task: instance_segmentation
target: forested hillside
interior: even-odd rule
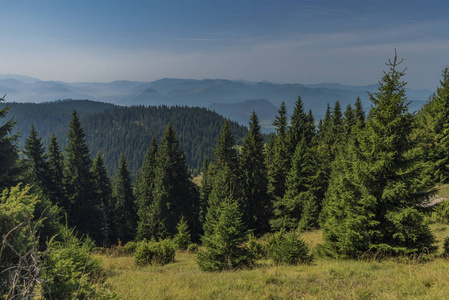
[[[212,156],[212,148],[223,124],[225,119],[216,113],[203,108],[155,106],[149,107],[140,106],[128,107],[122,107],[110,104],[85,100],[66,100],[39,104],[29,103],[7,103],[10,107],[9,115],[17,122],[14,132],[20,132],[19,147],[23,147],[25,138],[29,135],[30,128],[33,123],[45,146],[49,143],[51,134],[54,132],[62,148],[66,147],[67,143],[66,134],[73,109],[78,112],[82,124],[85,128],[87,142],[91,150],[92,158],[99,152],[104,156],[104,162],[109,174],[114,175],[118,167],[118,158],[124,152],[132,177],[141,168],[145,153],[153,137],[159,141],[166,126],[170,121],[178,134],[181,145],[185,152],[187,164],[194,175],[198,173],[204,158]],[[247,129],[232,121],[231,128],[236,137],[237,144],[241,144]],[[1,103],[0,107],[4,107],[6,103]]]
[[[17,143],[18,135],[12,133],[15,126],[7,105],[0,108],[0,187],[3,193],[0,199],[0,235],[2,239],[0,258],[0,271],[0,294],[25,293],[34,289],[37,281],[45,299],[62,299],[82,293],[82,298],[113,299],[113,294],[95,275],[104,273],[89,253],[94,248],[118,255],[134,255],[136,265],[167,264],[175,261],[176,250],[196,252],[196,263],[201,271],[220,271],[254,267],[259,257],[276,265],[308,263],[315,258],[301,235],[309,231],[322,231],[322,242],[314,249],[317,256],[330,258],[383,260],[391,256],[414,261],[437,259],[438,242],[443,244],[444,256],[449,254],[449,236],[443,241],[437,241],[428,223],[449,222],[449,200],[430,208],[429,201],[439,184],[449,184],[449,67],[444,68],[440,84],[432,97],[418,114],[410,113],[401,61],[395,55],[380,81],[377,92],[370,95],[371,109],[365,113],[360,97],[343,108],[339,101],[327,106],[326,113],[317,126],[312,111],[306,111],[300,94],[290,115],[286,103],[282,102],[272,123],[276,132],[265,142],[258,116],[253,112],[249,119],[249,131],[204,108],[172,107],[114,107],[103,110],[102,103],[78,102],[86,111],[91,103],[98,112],[81,117],[72,108],[70,120],[56,128],[48,144],[43,143],[38,126],[46,126],[45,116],[37,117],[39,105],[21,106],[29,110],[31,120],[40,120],[40,124],[31,126],[22,148]],[[191,179],[189,164],[198,166],[202,160],[201,184],[197,186]],[[49,104],[70,107],[71,101]],[[117,175],[110,177],[105,167]]]

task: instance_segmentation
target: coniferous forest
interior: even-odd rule
[[[111,107],[107,104],[96,104],[96,114],[82,116],[84,111],[70,110],[70,121],[62,126],[55,122],[46,129],[29,124],[28,130],[17,133],[10,110],[19,104],[0,106],[0,228],[0,294],[7,299],[30,299],[37,296],[47,299],[98,298],[105,299],[121,297],[105,282],[107,275],[95,255],[133,255],[137,266],[162,265],[174,262],[178,251],[194,253],[199,269],[205,272],[254,268],[262,258],[278,265],[311,264],[316,257],[331,259],[381,259],[419,257],[428,261],[437,255],[436,239],[429,226],[429,219],[449,222],[448,203],[428,206],[436,192],[435,186],[449,182],[449,68],[444,68],[439,86],[423,108],[416,114],[409,113],[403,63],[396,56],[388,63],[377,92],[370,95],[371,109],[365,112],[359,98],[343,109],[338,101],[328,104],[324,119],[315,120],[312,111],[305,111],[299,94],[293,112],[288,112],[283,102],[273,123],[276,132],[268,138],[262,135],[258,115],[252,113],[247,130],[204,109],[181,107]],[[301,237],[304,232],[322,231],[323,241],[312,250]],[[19,135],[25,132],[24,142],[19,144]],[[449,249],[448,238],[444,244],[446,253]],[[201,175],[194,182],[192,173]]]

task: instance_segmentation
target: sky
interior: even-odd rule
[[[350,85],[364,85],[377,83],[387,69],[385,62],[394,56],[394,48],[404,60],[401,66],[407,69],[404,79],[410,88],[435,89],[439,83],[442,69],[449,64],[449,0],[357,0],[237,0],[218,1],[214,0],[88,0],[67,1],[63,0],[0,0],[0,74],[23,74],[44,80],[108,82],[118,80],[152,81],[163,78],[222,79],[310,84],[317,83],[338,83]]]

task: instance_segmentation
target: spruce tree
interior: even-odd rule
[[[202,174],[201,185],[199,191],[199,211],[198,216],[199,222],[202,226],[204,224],[206,216],[208,203],[208,199],[210,195],[212,188],[211,176],[209,168],[209,159],[205,158],[202,166],[201,173]]]
[[[427,162],[428,167],[426,171],[427,175],[435,182],[446,183],[449,181],[449,108],[449,68],[445,67],[442,73],[442,80],[440,80],[440,85],[437,90],[420,112],[418,118],[419,128],[422,132],[420,136],[421,140],[422,155]]]
[[[152,204],[153,200],[154,180],[155,176],[156,160],[158,146],[155,138],[153,138],[150,143],[150,145],[146,153],[145,160],[143,164],[139,179],[137,182],[137,200],[136,198],[138,220],[137,237],[139,240],[145,238],[149,239],[151,236],[149,229],[148,223],[150,216],[150,208]]]
[[[109,246],[113,241],[112,239],[114,230],[111,218],[111,205],[113,200],[112,195],[112,187],[110,179],[108,175],[102,158],[99,152],[93,162],[92,170],[95,187],[95,190],[97,194],[99,207],[98,208],[100,215],[100,226],[99,230],[101,234],[99,242],[105,247]]]
[[[54,133],[51,135],[50,142],[48,148],[48,164],[50,183],[50,194],[49,196],[52,203],[57,205],[61,207],[65,197],[64,190],[63,180],[64,168],[64,158],[60,150],[55,134]]]
[[[25,148],[24,153],[26,156],[26,162],[28,169],[27,175],[28,179],[28,183],[32,184],[34,187],[40,189],[44,195],[48,197],[50,194],[50,189],[51,187],[49,173],[49,166],[47,160],[47,156],[42,142],[42,138],[38,137],[38,134],[33,124],[31,127],[29,136],[26,138],[24,148]]]
[[[173,237],[176,233],[176,226],[183,214],[192,230],[192,236],[198,235],[198,220],[197,216],[198,208],[198,195],[196,187],[190,180],[190,176],[186,165],[184,152],[181,150],[180,145],[173,126],[169,122],[157,153],[153,197],[153,202],[150,209],[149,230],[152,237],[160,238]]]
[[[118,170],[113,184],[112,195],[113,202],[111,206],[112,208],[112,218],[114,226],[114,237],[125,243],[134,239],[136,228],[136,215],[134,207],[134,200],[133,189],[131,184],[130,177],[125,158],[123,152],[120,157]]]
[[[285,104],[283,101],[279,110],[278,109],[278,114],[273,122],[276,130],[276,137],[272,152],[272,163],[268,166],[269,170],[269,191],[274,197],[283,198],[285,191],[285,182],[287,174],[290,168],[289,151],[287,137],[287,113]]]
[[[13,129],[16,123],[12,120],[7,120],[4,124],[0,126],[0,191],[3,191],[3,189],[10,187],[18,183],[18,177],[21,173],[21,169],[18,163],[19,158],[17,144],[18,134],[11,135]],[[6,106],[0,109],[0,120],[6,118],[7,114],[9,110],[9,106]],[[4,97],[0,98],[0,103],[4,101]]]
[[[354,112],[355,118],[357,125],[359,128],[363,128],[365,125],[365,112],[364,112],[362,103],[360,97],[357,97],[355,102],[354,105]]]
[[[249,132],[245,138],[242,149],[241,162],[241,167],[243,178],[242,182],[243,200],[242,211],[243,209],[243,219],[248,229],[254,230],[255,234],[261,234],[266,232],[269,227],[268,221],[270,217],[271,207],[271,202],[268,195],[267,187],[268,183],[267,170],[265,163],[264,144],[258,117],[254,111],[250,117],[249,128]]]
[[[64,184],[66,196],[62,204],[65,210],[68,214],[68,219],[69,225],[75,227],[78,232],[85,235],[87,234],[97,242],[101,240],[99,229],[101,225],[100,220],[101,220],[97,196],[95,189],[94,182],[91,170],[92,162],[87,144],[85,138],[85,134],[80,122],[77,112],[74,110],[67,135],[68,139],[68,144],[66,148],[66,156],[64,168]]]
[[[316,161],[314,155],[313,149],[307,147],[306,140],[304,137],[298,144],[296,148],[295,153],[292,159],[292,166],[286,180],[287,189],[284,197],[274,202],[274,218],[271,222],[272,228],[276,230],[285,229],[289,230],[298,228],[302,230],[314,228],[318,227],[318,220],[319,206],[317,197],[315,192],[315,182],[317,171]]]
[[[304,112],[303,103],[300,96],[299,96],[294,108],[293,113],[290,119],[290,125],[288,126],[287,133],[288,145],[290,158],[293,157],[295,150],[297,145],[303,137],[309,137],[308,130],[310,130],[309,123],[309,119],[308,115]]]
[[[351,105],[352,104],[348,104],[344,113],[343,124],[343,132],[345,139],[346,140],[350,138],[353,128],[356,124],[357,120],[355,114],[355,112]]]
[[[182,215],[180,220],[177,225],[177,232],[173,239],[177,249],[183,250],[187,250],[188,247],[191,243],[191,236],[189,228],[187,222],[184,217],[183,215]]]
[[[414,155],[414,144],[411,138],[413,116],[408,111],[408,104],[405,94],[405,84],[401,79],[405,72],[396,70],[399,64],[396,54],[393,62],[389,62],[390,71],[383,76],[378,91],[371,96],[372,108],[368,116],[364,132],[359,137],[357,143],[352,143],[346,147],[346,153],[340,153],[335,163],[329,188],[326,199],[326,217],[323,230],[326,245],[338,255],[349,257],[358,256],[368,251],[395,254],[404,254],[432,250],[433,237],[428,227],[424,222],[424,217],[417,209],[417,205],[427,199],[428,194],[422,192],[422,187],[416,185],[416,177],[420,171],[420,163]]]
[[[239,164],[239,158],[237,150],[235,148],[235,141],[229,127],[229,122],[227,121],[223,127],[220,135],[217,139],[217,144],[214,150],[215,156],[208,169],[208,180],[210,180],[211,190],[208,199],[207,211],[203,228],[205,234],[210,234],[214,227],[213,222],[218,219],[219,213],[219,208],[223,199],[232,192],[239,203],[239,205],[243,205],[241,174],[241,170]]]
[[[212,230],[204,235],[202,240],[205,250],[198,252],[198,256],[197,261],[200,268],[205,271],[214,271],[227,270],[245,267],[250,267],[254,261],[253,256],[244,243],[248,241],[249,232],[245,227],[242,218],[242,214],[239,208],[239,201],[233,198],[232,192],[226,197],[221,199],[219,211],[217,218],[214,222]]]

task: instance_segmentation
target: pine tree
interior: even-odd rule
[[[166,129],[157,154],[156,163],[153,197],[149,222],[149,229],[153,237],[160,238],[173,237],[176,233],[176,226],[183,214],[192,230],[192,236],[197,235],[198,221],[198,196],[196,187],[190,180],[190,176],[185,161],[185,156],[181,148],[173,126],[169,123]]]
[[[202,176],[200,189],[199,190],[199,212],[198,216],[199,222],[202,226],[204,224],[206,216],[208,203],[208,199],[210,195],[212,188],[211,176],[209,168],[209,160],[205,157],[201,171]]]
[[[38,137],[38,134],[34,126],[32,124],[28,138],[26,138],[24,147],[25,149],[24,153],[27,157],[26,162],[28,169],[28,182],[36,188],[40,189],[44,195],[48,197],[50,194],[50,190],[51,186],[49,174],[49,166],[47,160],[47,156],[42,142],[42,138]]]
[[[184,217],[183,215],[182,215],[180,220],[177,225],[177,232],[173,239],[175,244],[179,250],[187,250],[188,247],[191,243],[191,237],[189,228],[187,222]]]
[[[113,200],[112,195],[112,187],[110,179],[108,175],[102,158],[99,152],[93,162],[92,170],[95,187],[95,190],[97,194],[99,207],[98,208],[100,215],[100,222],[101,226],[99,229],[101,234],[99,242],[105,247],[111,245],[112,241],[113,226],[111,218],[111,205]]]
[[[290,158],[293,157],[297,145],[305,136],[309,137],[308,130],[310,130],[309,123],[309,119],[308,115],[304,112],[303,103],[300,96],[296,102],[293,113],[290,119],[290,124],[287,130],[287,134],[289,153]]]
[[[447,183],[449,180],[449,125],[449,68],[445,67],[442,73],[442,80],[440,80],[440,85],[437,89],[436,93],[431,97],[429,102],[425,105],[419,114],[418,118],[419,128],[422,132],[420,137],[421,141],[422,154],[427,161],[428,168],[426,171],[427,176],[431,177],[432,181],[436,182]]]
[[[51,135],[50,142],[48,148],[48,164],[50,183],[50,194],[49,196],[52,203],[57,205],[61,207],[65,197],[64,190],[63,180],[64,168],[64,158],[60,150],[55,134],[54,133]]]
[[[66,157],[64,169],[64,184],[66,196],[62,204],[65,210],[68,214],[68,219],[69,225],[75,227],[78,232],[82,234],[88,234],[98,243],[101,239],[98,229],[101,225],[100,218],[99,206],[93,178],[91,170],[92,163],[88,147],[85,138],[85,134],[80,122],[77,112],[73,110],[72,117],[67,135],[68,139],[68,144],[66,148]]]
[[[138,186],[137,198],[136,201],[138,210],[137,213],[139,219],[138,220],[137,237],[139,240],[145,238],[149,239],[151,236],[148,225],[148,221],[150,217],[150,208],[152,204],[153,200],[154,180],[155,176],[156,160],[158,150],[158,146],[155,137],[151,141],[145,157],[145,160],[142,166],[142,170],[137,184]]]
[[[115,234],[114,234],[117,239],[125,243],[132,240],[135,236],[136,226],[136,215],[134,207],[134,197],[130,177],[125,158],[122,152],[119,162],[119,166],[113,185],[112,193],[113,203],[112,208],[113,216],[112,218],[114,226]]]
[[[274,144],[272,158],[272,163],[268,166],[269,170],[269,192],[275,197],[283,198],[285,191],[285,182],[287,174],[290,168],[289,152],[288,148],[287,133],[287,114],[286,107],[283,101],[279,110],[278,109],[278,114],[273,122],[274,127],[275,126],[277,135]]]
[[[243,213],[243,219],[248,229],[254,230],[256,234],[266,233],[269,227],[268,222],[271,210],[271,204],[267,189],[268,182],[267,173],[267,169],[265,164],[264,145],[261,129],[257,115],[254,111],[250,117],[249,128],[249,132],[245,138],[242,149],[241,162],[241,168],[243,175],[242,185],[243,197],[243,203],[242,207]]]
[[[271,222],[272,228],[276,230],[285,229],[289,230],[298,228],[305,229],[316,228],[318,224],[318,219],[319,207],[314,185],[317,172],[316,159],[315,161],[313,150],[307,147],[305,137],[297,145],[292,161],[292,166],[286,180],[287,189],[283,198],[274,202],[274,211],[275,217]]]
[[[344,113],[343,124],[343,129],[345,140],[349,139],[352,133],[353,128],[356,124],[357,120],[355,114],[355,112],[351,105],[352,104],[348,104]]]
[[[252,265],[254,261],[252,254],[244,244],[248,239],[249,231],[246,229],[242,220],[242,214],[239,208],[239,201],[233,198],[232,193],[220,201],[220,206],[217,220],[214,223],[212,231],[203,235],[203,245],[206,249],[198,253],[197,263],[203,271],[216,271],[234,269],[244,267],[248,267]]]
[[[4,124],[0,126],[0,191],[6,188],[10,187],[18,183],[18,177],[21,173],[21,169],[18,163],[19,158],[17,144],[18,134],[10,135],[16,123],[12,120],[8,120]],[[6,118],[7,113],[9,109],[9,106],[4,106],[0,111],[0,119]],[[4,97],[0,99],[0,103],[4,101]]]
[[[338,155],[333,171],[326,200],[326,218],[323,230],[326,245],[340,256],[354,257],[370,251],[394,254],[400,254],[432,250],[433,237],[421,214],[416,207],[428,197],[416,183],[415,179],[419,171],[420,164],[414,156],[414,144],[411,138],[413,116],[408,111],[408,105],[405,94],[405,83],[400,80],[405,73],[397,70],[399,63],[395,55],[394,61],[389,63],[390,71],[383,76],[378,91],[371,96],[372,108],[368,116],[364,132],[359,138],[357,143],[352,143],[346,147],[346,153]]]
[[[243,202],[241,183],[242,176],[240,167],[238,163],[239,159],[238,153],[235,147],[235,141],[229,127],[229,122],[226,122],[222,129],[220,136],[217,139],[217,143],[214,152],[215,156],[208,169],[208,179],[210,182],[211,190],[208,198],[207,207],[207,211],[203,228],[205,234],[210,234],[214,227],[213,222],[218,219],[221,202],[231,191],[231,187],[235,197],[241,206]]]
[[[363,128],[365,125],[365,112],[364,112],[362,103],[360,97],[357,97],[357,98],[354,104],[354,113],[357,125],[359,128]]]

